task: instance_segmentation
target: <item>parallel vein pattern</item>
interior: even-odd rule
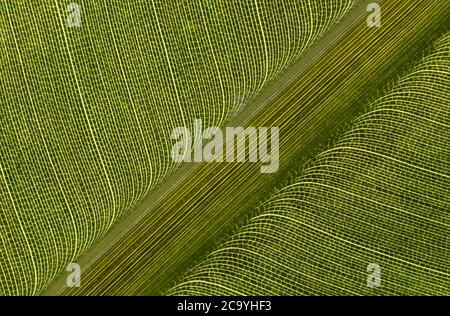
[[[371,111],[358,118],[351,129],[330,149],[319,155],[301,175],[262,206],[261,212],[195,267],[176,285],[166,293],[173,295],[450,295],[450,289],[450,85],[450,33],[436,44],[435,51],[425,58],[407,75],[399,80],[386,95],[375,102]],[[381,288],[367,287],[367,268],[373,262],[381,267]]]
[[[108,230],[119,217],[127,212],[176,167],[170,160],[170,131],[177,126],[192,126],[194,118],[200,118],[209,126],[221,125],[242,109],[249,100],[257,94],[350,9],[354,0],[298,1],[190,0],[186,1],[78,1],[81,8],[81,26],[72,28],[67,27],[66,1],[14,1],[2,0],[0,6],[0,274],[0,294],[36,294],[48,286],[57,274]]]

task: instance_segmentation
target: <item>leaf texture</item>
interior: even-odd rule
[[[450,295],[450,255],[449,251],[450,213],[450,33],[436,43],[435,49],[373,104],[368,112],[357,119],[350,130],[342,136],[336,144],[316,157],[302,174],[265,203],[253,218],[190,271],[173,287],[166,292],[171,295]],[[377,264],[381,269],[381,287],[375,289],[367,286],[367,266]]]
[[[1,78],[0,95],[0,294],[37,294],[49,285],[56,275],[106,233],[111,226],[177,167],[170,159],[170,131],[177,126],[191,126],[195,118],[201,118],[207,125],[221,125],[238,112],[271,81],[343,16],[353,5],[353,0],[299,1],[141,1],[79,1],[82,10],[81,27],[68,29],[66,3],[58,1],[4,1],[0,3]]]

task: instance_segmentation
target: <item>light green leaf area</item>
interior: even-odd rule
[[[354,0],[298,1],[231,1],[225,0],[203,1],[78,1],[81,9],[80,27],[68,27],[66,1],[18,1],[1,0],[0,5],[0,285],[0,294],[36,294],[48,286],[58,273],[103,235],[117,220],[160,183],[176,166],[171,160],[170,152],[172,144],[170,133],[175,126],[191,127],[195,118],[200,118],[209,126],[223,125],[349,10]]]
[[[408,74],[401,78],[378,100],[374,103],[368,112],[357,119],[349,130],[332,147],[321,154],[294,180],[264,204],[257,215],[184,276],[182,280],[166,293],[173,295],[450,295],[450,49],[450,33],[437,43],[432,53],[420,61]],[[378,283],[374,282],[375,266],[379,266]]]

